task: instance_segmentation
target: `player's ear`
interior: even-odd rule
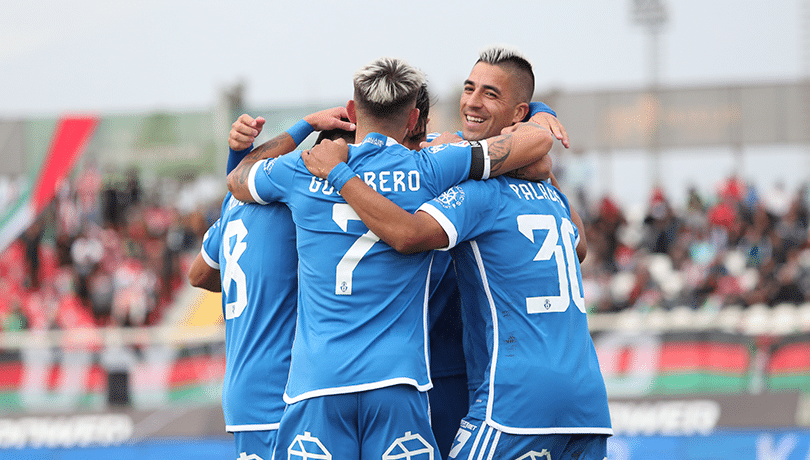
[[[354,100],[349,100],[346,107],[348,115],[349,121],[356,124],[357,123],[356,110]]]
[[[418,108],[414,108],[410,111],[408,120],[407,129],[408,132],[412,131],[415,127],[418,121],[419,115],[420,112]]]
[[[530,108],[528,103],[522,102],[515,107],[514,111],[514,115],[512,121],[513,125],[515,123],[522,122],[530,112]]]

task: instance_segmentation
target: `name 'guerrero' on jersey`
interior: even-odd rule
[[[412,192],[421,190],[421,177],[419,171],[415,170],[403,171],[398,170],[390,171],[367,171],[362,174],[362,180],[372,189],[379,192]],[[334,194],[340,195],[326,180],[313,176],[309,184],[309,191],[313,193],[321,193],[327,196]]]

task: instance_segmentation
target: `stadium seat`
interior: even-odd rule
[[[739,331],[743,313],[742,307],[739,305],[729,305],[724,307],[720,310],[716,319],[716,324],[719,329],[726,332],[737,332]]]
[[[656,308],[647,313],[644,322],[646,329],[653,331],[663,331],[668,329],[670,325],[669,312],[660,308]]]
[[[806,302],[796,307],[796,317],[797,327],[799,331],[804,332],[810,332],[810,302]]]
[[[695,311],[690,307],[681,305],[675,307],[670,311],[669,316],[670,327],[674,329],[694,329],[695,325]]]
[[[795,305],[788,303],[782,303],[775,306],[770,317],[770,333],[774,335],[783,335],[792,333],[798,330],[798,319],[797,308]]]
[[[635,309],[629,308],[622,311],[617,314],[616,329],[625,330],[635,331],[641,329],[643,324],[642,313]]]
[[[767,305],[760,303],[748,306],[744,312],[742,320],[742,331],[750,335],[761,335],[769,332],[770,318],[772,313],[770,309]]]

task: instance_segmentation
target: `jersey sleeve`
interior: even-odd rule
[[[479,181],[467,181],[445,191],[436,198],[420,206],[419,211],[427,212],[441,225],[448,237],[449,243],[447,247],[439,249],[446,250],[451,249],[460,242],[473,239],[490,228],[495,220],[499,208],[500,195],[492,184]]]
[[[433,188],[433,192],[437,195],[450,188],[468,179],[479,180],[489,178],[490,170],[490,160],[486,141],[461,141],[456,143],[444,144],[425,148],[421,152],[423,157],[430,167],[425,169],[430,175],[425,182]]]
[[[275,158],[262,160],[254,164],[250,171],[248,179],[248,185],[252,197],[258,204],[267,204],[271,202],[284,202],[288,191],[294,177],[296,164],[300,159],[301,151],[297,151],[290,154]]]
[[[203,239],[201,254],[206,263],[212,268],[216,270],[220,270],[219,258],[221,243],[221,221],[218,219],[206,232]]]

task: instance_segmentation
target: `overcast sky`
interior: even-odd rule
[[[458,88],[483,47],[493,44],[509,44],[521,50],[535,65],[538,92],[559,89],[572,91],[636,87],[647,83],[649,76],[646,30],[631,21],[632,0],[583,0],[512,2],[477,1],[453,2],[432,1],[384,2],[380,0],[223,2],[180,0],[142,0],[127,2],[108,0],[45,0],[34,3],[5,0],[0,7],[0,118],[56,115],[67,112],[108,114],[211,109],[223,88],[244,81],[248,106],[342,103],[350,97],[352,72],[372,59],[385,55],[400,57],[425,71],[435,94],[441,97]],[[805,73],[802,16],[810,23],[805,0],[664,0],[668,10],[668,22],[661,35],[660,78],[663,85],[687,85],[794,80]]]

